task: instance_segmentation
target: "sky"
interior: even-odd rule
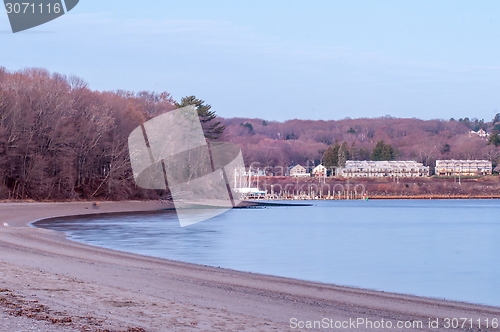
[[[168,91],[176,101],[190,94],[206,101],[218,115],[225,117],[257,117],[269,120],[306,119],[336,120],[346,118],[393,116],[407,118],[440,119],[475,117],[489,121],[500,109],[500,1],[333,1],[253,0],[203,1],[184,0],[172,1],[130,0],[112,1],[80,0],[79,4],[67,14],[44,25],[23,32],[12,34],[6,11],[0,11],[0,65],[12,71],[30,67],[39,67],[63,74],[80,76],[95,90]]]

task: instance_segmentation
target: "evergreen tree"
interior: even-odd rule
[[[356,147],[355,142],[353,142],[350,147],[349,152],[349,156],[348,160],[359,160],[359,151]]]
[[[378,141],[374,149],[373,148],[371,159],[375,161],[392,160],[394,160],[395,155],[394,150],[390,144],[386,144],[383,140],[379,141]]]
[[[496,130],[494,130],[490,135],[488,141],[488,145],[494,145],[496,148],[499,144],[500,146],[500,139],[499,132]]]
[[[358,154],[357,158],[359,158],[359,160],[369,160],[371,155],[369,150],[365,148],[361,148],[358,150]]]
[[[346,163],[346,161],[350,159],[349,150],[348,146],[346,142],[343,142],[343,143],[339,149],[338,154],[338,166],[340,167],[344,167]]]
[[[199,117],[205,137],[210,140],[216,140],[221,137],[226,127],[222,125],[220,121],[217,121],[215,112],[210,110],[211,106],[205,104],[205,101],[198,99],[194,96],[186,96],[181,99],[181,103],[175,103],[176,107],[180,108],[191,105],[194,105]]]
[[[460,118],[459,121],[460,122],[467,126],[467,127],[471,128],[470,123],[470,119],[467,117],[463,118]]]
[[[335,142],[335,145],[329,146],[327,150],[325,151],[323,160],[325,168],[330,168],[337,167],[338,165],[338,152],[340,148],[339,144]]]
[[[441,154],[444,154],[450,152],[451,148],[450,144],[447,143],[443,145],[440,150]]]
[[[492,124],[496,124],[496,123],[500,122],[500,113],[497,113],[494,117],[492,121]]]

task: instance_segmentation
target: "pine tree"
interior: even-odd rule
[[[496,147],[500,145],[500,139],[499,132],[496,130],[494,130],[490,135],[488,141],[488,145],[493,145]]]
[[[344,167],[346,163],[346,161],[350,159],[349,151],[348,147],[347,142],[343,142],[338,152],[338,166],[340,167]]]
[[[394,150],[390,144],[384,144],[386,143],[382,140],[378,141],[375,147],[372,152],[371,159],[375,161],[392,160],[394,160],[395,155]]]
[[[500,122],[500,113],[497,113],[494,117],[492,121],[492,123],[493,125],[499,122]]]
[[[216,140],[220,138],[225,130],[226,126],[221,124],[221,121],[217,121],[217,117],[214,111],[211,111],[211,106],[205,104],[205,101],[198,99],[194,96],[186,96],[181,99],[181,103],[175,103],[176,107],[180,108],[191,105],[195,105],[204,133],[205,137],[210,140]]]
[[[338,152],[338,166],[340,167],[344,167],[346,163],[346,151],[344,149],[340,148]]]
[[[327,150],[325,151],[323,159],[324,165],[326,168],[330,168],[337,167],[338,165],[338,152],[340,148],[339,144],[335,142],[335,145],[329,146]]]

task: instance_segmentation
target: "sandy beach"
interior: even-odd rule
[[[500,318],[500,308],[351,288],[241,272],[178,262],[103,249],[69,241],[62,234],[29,226],[31,222],[47,218],[98,213],[152,211],[170,207],[163,203],[134,202],[102,203],[99,209],[93,209],[90,202],[77,203],[0,203],[0,330],[5,331],[248,331],[320,330],[329,331],[413,331],[494,331],[500,329],[491,327],[492,320]],[[447,328],[447,318],[460,320],[459,328]],[[324,328],[306,329],[315,321],[320,321]],[[489,320],[490,328],[485,327],[485,319]],[[429,327],[429,321],[438,323]],[[464,325],[461,318],[468,319]],[[397,327],[399,321],[404,327]]]

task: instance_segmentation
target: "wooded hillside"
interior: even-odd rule
[[[346,160],[415,160],[434,167],[435,159],[490,159],[496,166],[500,153],[497,140],[500,127],[500,116],[496,115],[492,122],[474,119],[426,120],[385,117],[381,118],[346,119],[337,121],[290,120],[285,122],[272,122],[259,119],[235,118],[225,120],[227,139],[241,145],[246,163],[257,162],[263,167],[288,166],[294,164],[310,165],[329,164],[326,152],[337,147],[336,153],[342,154],[342,149]],[[468,132],[479,127],[493,133],[483,138]],[[335,164],[326,166],[338,166]]]
[[[142,190],[136,187],[133,181],[128,152],[127,139],[131,131],[148,119],[173,109],[173,101],[168,93],[157,94],[148,92],[132,93],[124,91],[112,92],[91,91],[81,79],[54,74],[40,69],[31,69],[11,73],[0,67],[0,199],[92,199],[96,197],[109,199],[156,198],[162,193]]]
[[[149,119],[176,108],[175,102],[168,93],[141,92],[137,93],[124,91],[104,92],[90,90],[82,79],[50,73],[42,69],[29,69],[17,72],[10,72],[0,66],[0,199],[30,199],[43,200],[66,199],[157,199],[166,193],[139,189],[134,184],[128,153],[127,140],[131,131]],[[332,155],[337,162],[341,159],[360,159],[387,158],[416,160],[432,166],[436,159],[489,159],[496,164],[500,155],[498,132],[500,128],[500,115],[491,121],[471,120],[466,118],[457,120],[436,120],[402,119],[389,117],[370,119],[347,119],[336,121],[291,120],[282,123],[257,119],[237,118],[219,119],[226,127],[222,139],[241,145],[246,164],[257,163],[261,166],[286,167],[297,163],[312,166],[324,161],[325,152],[337,149]],[[493,133],[489,137],[483,138],[468,133],[472,129],[482,128]],[[200,110],[208,110],[209,106],[201,106]]]

